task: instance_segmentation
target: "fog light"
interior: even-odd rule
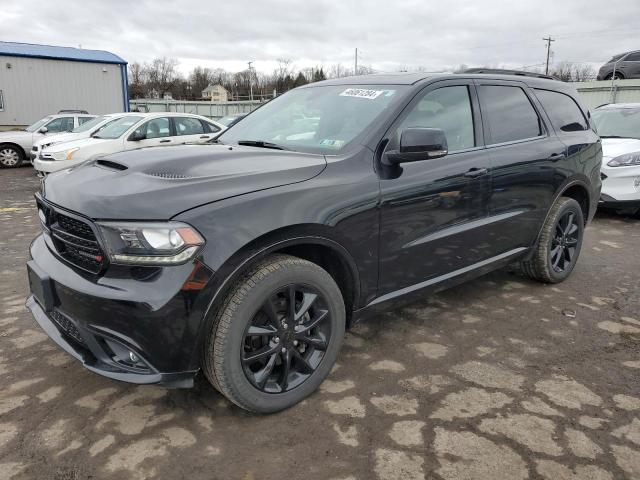
[[[640,188],[640,177],[636,177],[634,180],[634,187],[636,188]]]
[[[129,358],[133,364],[138,363],[140,359],[139,358],[135,353],[131,352],[129,352]]]

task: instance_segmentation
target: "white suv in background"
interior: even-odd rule
[[[0,132],[0,168],[12,168],[20,166],[24,160],[27,160],[27,155],[35,142],[47,136],[52,134],[71,131],[84,123],[93,119],[95,115],[80,113],[61,113],[44,117],[23,130]]]
[[[601,172],[603,180],[600,202],[601,207],[615,210],[621,213],[640,213],[640,103],[627,103],[623,104],[610,104],[599,107],[592,112],[592,118],[598,133],[602,139],[603,159]]]
[[[30,152],[30,159],[32,164],[39,154],[40,150],[49,147],[53,145],[83,138],[87,138],[91,136],[106,125],[120,118],[126,114],[122,113],[113,113],[99,116],[83,123],[69,132],[48,135],[34,143]]]
[[[138,148],[189,143],[206,143],[225,130],[224,126],[205,117],[192,114],[163,112],[161,113],[128,113],[102,128],[90,137],[50,146],[42,150],[33,163],[35,169],[40,173],[49,173],[68,168],[99,156]]]

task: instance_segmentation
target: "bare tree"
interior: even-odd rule
[[[550,74],[558,80],[566,82],[573,82],[590,81],[596,79],[596,71],[590,64],[574,63],[564,61],[559,63],[556,67],[551,70]]]
[[[162,57],[154,59],[150,64],[145,64],[146,75],[148,79],[148,83],[151,88],[157,91],[161,98],[165,92],[170,92],[180,77],[179,73],[177,69],[178,63],[177,59],[173,58]]]
[[[213,73],[209,68],[205,68],[198,66],[196,66],[189,75],[189,83],[190,89],[194,98],[200,98],[203,90],[207,88],[210,84],[221,83],[215,81],[215,77]]]

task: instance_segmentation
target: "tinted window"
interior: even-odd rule
[[[471,148],[475,146],[473,116],[469,92],[467,86],[453,86],[442,88],[428,92],[413,108],[399,126],[397,132],[397,138],[399,139],[401,131],[410,127],[429,127],[444,130],[447,139],[448,147],[450,152]]]
[[[190,135],[203,134],[204,132],[203,126],[199,119],[195,118],[185,117],[181,117],[177,118],[174,118],[175,126],[177,135],[181,136]]]
[[[49,122],[46,126],[48,133],[55,133],[60,132],[71,131],[74,127],[74,121],[73,117],[59,117]]]
[[[220,128],[213,124],[208,122],[202,121],[203,127],[205,132],[208,133],[214,133],[219,131],[221,129]]]
[[[640,52],[636,53],[633,53],[627,56],[624,60],[625,61],[640,61]]]
[[[81,125],[85,123],[94,119],[94,117],[78,117],[78,125]]]
[[[483,118],[488,122],[490,131],[490,143],[495,144],[533,138],[542,135],[541,124],[536,112],[524,91],[520,87],[502,86],[480,86],[478,90],[482,104],[482,110]]]
[[[582,112],[574,100],[569,96],[555,91],[541,90],[536,89],[535,93],[555,128],[565,132],[583,131],[588,129],[588,124]]]

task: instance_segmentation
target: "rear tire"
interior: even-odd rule
[[[340,290],[331,276],[318,265],[296,257],[278,254],[267,258],[256,265],[240,278],[227,294],[218,311],[204,351],[203,369],[206,376],[216,389],[241,408],[257,413],[271,413],[285,409],[299,402],[315,391],[329,373],[334,364],[343,340],[345,328],[345,307]]]
[[[544,283],[559,283],[569,277],[579,257],[584,233],[584,216],[580,206],[576,200],[566,197],[560,197],[553,205],[545,222],[538,240],[534,248],[533,256],[529,260],[521,262],[521,269],[526,276]]]
[[[24,155],[22,151],[18,148],[14,146],[5,144],[0,146],[0,168],[14,168],[18,167],[23,163],[24,159]]]

